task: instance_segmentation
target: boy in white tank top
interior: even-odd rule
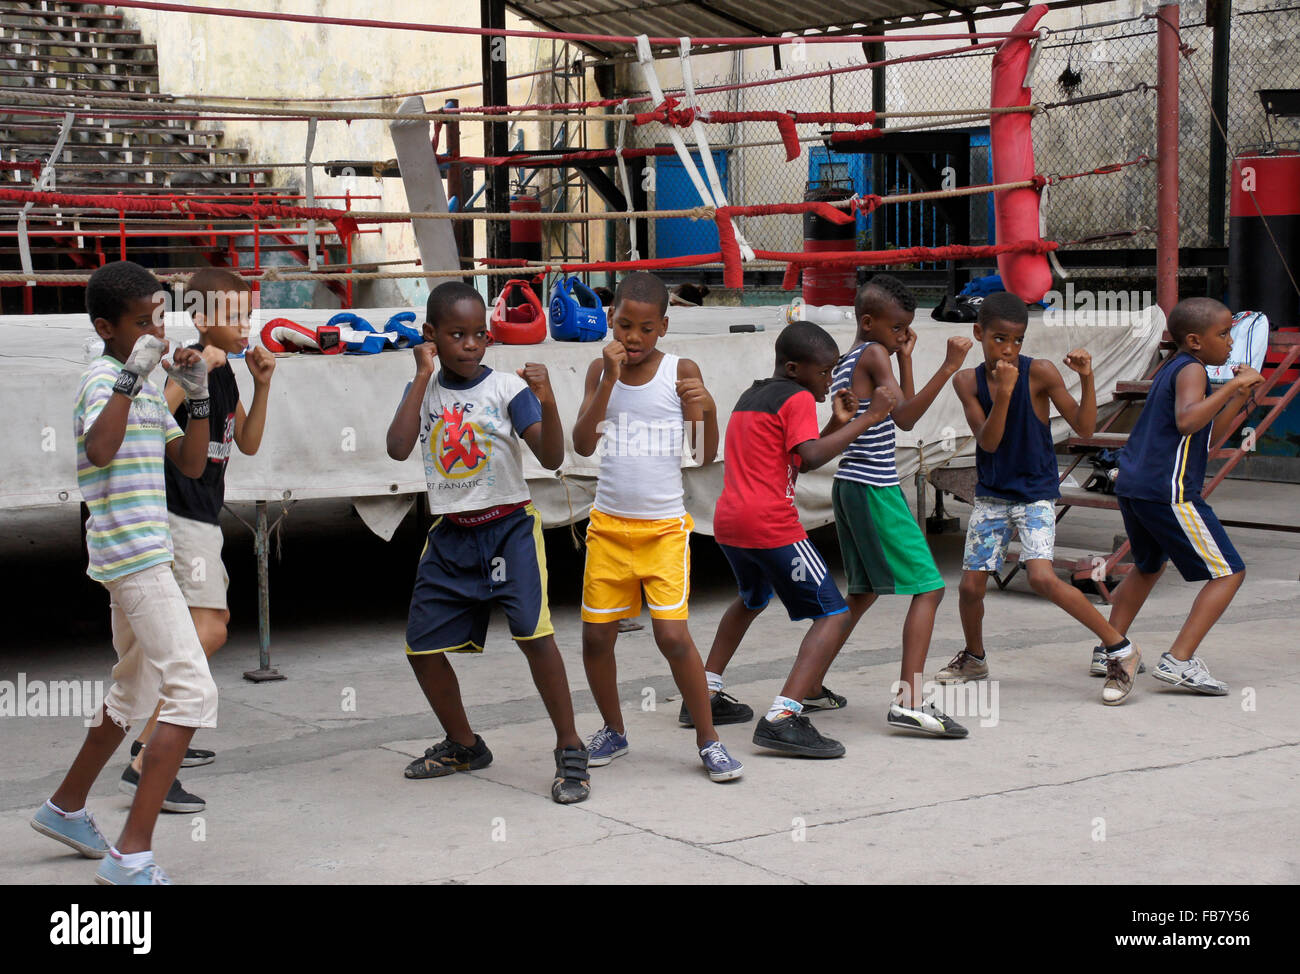
[[[605,724],[588,742],[589,766],[602,766],[627,752],[628,745],[619,702],[614,652],[619,620],[639,616],[643,587],[657,645],[667,660],[695,728],[700,757],[714,782],[740,778],[743,768],[718,741],[703,664],[687,627],[690,569],[689,537],[694,523],[684,507],[680,461],[689,449],[702,465],[715,459],[719,438],[715,406],[695,362],[658,350],[657,341],[667,332],[668,291],[652,274],[637,272],[626,277],[617,288],[611,317],[614,339],[588,368],[582,405],[572,434],[575,451],[582,456],[600,455],[600,474],[588,531],[583,590],[583,657],[589,685]]]

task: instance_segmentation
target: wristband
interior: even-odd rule
[[[114,392],[123,394],[133,400],[143,383],[141,378],[133,372],[123,369],[120,373],[114,385]]]
[[[211,411],[211,402],[210,397],[201,399],[189,400],[185,403],[190,419],[206,419],[210,417]]]

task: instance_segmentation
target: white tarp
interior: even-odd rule
[[[236,501],[368,496],[367,521],[385,534],[384,505],[378,501],[424,491],[423,463],[416,453],[401,464],[386,457],[386,429],[414,368],[411,351],[390,351],[371,356],[282,355],[276,362],[265,435],[258,456],[235,454],[227,478],[227,498]],[[0,428],[0,509],[77,502],[72,412],[78,379],[97,340],[84,314],[55,316],[0,316],[0,397],[7,421]],[[724,438],[727,417],[738,396],[756,379],[773,374],[775,338],[784,321],[782,307],[670,310],[670,330],[661,347],[696,361],[717,404]],[[1038,317],[1031,319],[1024,354],[1059,361],[1079,344],[1092,352],[1099,402],[1108,403],[1116,381],[1140,378],[1148,370],[1164,328],[1164,316],[1156,309],[1142,315],[1068,319],[1069,324],[1048,326]],[[532,360],[547,364],[566,431],[575,421],[587,365],[600,354],[601,343],[552,343],[535,346],[492,346],[483,359],[492,368],[513,370]],[[928,468],[973,453],[974,446],[957,399],[949,386],[913,431],[899,431],[899,474],[907,485],[918,468],[921,443]],[[559,474],[542,469],[525,449],[526,473],[547,527],[582,519],[590,507],[599,460],[569,453]],[[971,335],[971,326],[934,322],[921,310],[914,326],[920,336],[913,357],[918,389],[942,362],[949,335]],[[686,470],[686,504],[700,532],[711,533],[713,507],[722,484],[722,464]],[[799,478],[797,499],[806,526],[829,523],[832,464]],[[282,315],[310,327],[323,324],[334,311],[262,308],[259,321]],[[246,409],[252,398],[252,380],[242,360],[232,361]],[[379,328],[397,309],[362,309],[356,312]],[[846,325],[827,328],[844,351],[853,343],[853,327]],[[195,331],[169,322],[168,338],[192,342]],[[760,324],[767,330],[751,334],[726,334],[732,323]],[[1077,395],[1079,377],[1061,364],[1068,388]],[[1053,436],[1059,440],[1068,432],[1063,420],[1053,418]],[[978,346],[967,356],[968,367],[981,361]],[[829,417],[829,402],[819,407],[823,420]]]

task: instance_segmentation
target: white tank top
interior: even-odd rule
[[[603,434],[597,446],[600,468],[594,507],[604,513],[627,518],[651,520],[679,517],[685,514],[681,469],[682,457],[690,448],[685,436],[682,405],[676,391],[678,356],[665,353],[654,377],[646,384],[634,387],[617,380],[609,400],[604,421],[597,427]]]

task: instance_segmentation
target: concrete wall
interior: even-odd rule
[[[351,97],[412,92],[481,80],[479,37],[353,27],[316,25],[129,9],[124,13],[158,49],[161,90],[181,96],[224,97]],[[262,10],[380,20],[478,26],[478,5],[431,4],[400,0],[269,0],[258,5]],[[396,156],[385,120],[320,121],[312,158],[316,161],[336,159],[387,160]],[[225,129],[225,142],[249,147],[249,163],[299,161],[305,156],[305,122],[223,121],[206,125]],[[319,168],[314,175],[317,196],[380,195],[383,199],[359,201],[357,209],[407,210],[408,206],[400,178],[328,177]],[[356,237],[353,260],[389,260],[417,257],[410,224],[381,224],[381,233]],[[423,304],[427,291],[424,281],[409,279],[358,285],[357,305]],[[552,42],[510,38],[506,46],[509,75],[546,69],[552,56]],[[324,287],[280,284],[264,288],[263,304],[329,306],[337,301]],[[509,98],[514,104],[551,99],[548,78],[510,81]],[[463,124],[461,150],[466,155],[483,155],[483,124]],[[428,110],[436,110],[447,97],[459,97],[462,105],[481,104],[481,88],[425,96]],[[302,187],[302,169],[276,171],[276,186]],[[528,149],[539,146],[538,123],[520,123]],[[317,105],[393,111],[397,98],[351,106]],[[482,223],[477,223],[475,255],[487,253]],[[507,27],[529,29],[533,26],[508,15]],[[198,5],[221,6],[225,0],[193,0]],[[591,137],[601,139],[604,127],[592,126]],[[474,186],[482,185],[483,172],[474,172]],[[397,265],[393,270],[415,270],[414,265]],[[320,205],[343,206],[341,199]],[[563,59],[565,46],[553,45]],[[603,245],[602,232],[592,242]]]

